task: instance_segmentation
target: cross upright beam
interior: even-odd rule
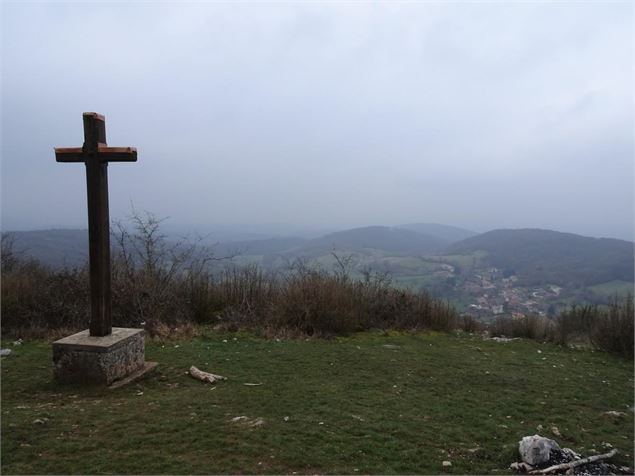
[[[89,237],[89,258],[91,302],[90,336],[105,336],[112,333],[111,306],[111,279],[108,185],[107,166],[109,162],[136,162],[138,153],[134,147],[108,147],[106,142],[105,121],[104,116],[93,112],[83,113],[84,143],[82,148],[55,148],[56,162],[84,162],[86,167]]]

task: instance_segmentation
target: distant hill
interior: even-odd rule
[[[488,253],[484,259],[489,265],[503,269],[505,273],[518,275],[524,284],[531,284],[551,283],[566,286],[589,286],[615,280],[634,282],[634,243],[622,240],[605,238],[593,238],[572,234],[539,229],[505,229],[487,232],[450,245],[446,251],[447,254],[465,254],[481,251]]]
[[[45,264],[55,267],[74,267],[81,266],[88,260],[88,229],[53,229],[51,230],[23,231],[10,232],[14,239],[14,251],[20,256],[33,258]]]
[[[456,237],[470,231],[443,225],[413,224],[403,226],[413,228],[377,226],[358,228],[331,233],[312,239],[296,237],[284,237],[254,240],[231,241],[219,243],[212,248],[216,256],[225,256],[237,253],[246,257],[259,256],[256,261],[264,265],[303,256],[320,260],[329,255],[332,250],[358,253],[368,257],[365,263],[375,267],[379,266],[374,260],[388,256],[417,257],[442,253],[449,255],[478,255],[482,264],[502,269],[506,275],[515,274],[523,285],[538,285],[550,283],[568,287],[589,287],[609,283],[634,283],[634,254],[632,242],[605,238],[600,239],[539,229],[495,230],[448,244]],[[76,267],[85,264],[88,258],[88,230],[68,229],[57,230],[21,231],[13,232],[16,252],[55,267]],[[430,271],[425,266],[420,270],[408,268],[408,273],[429,276]],[[394,273],[399,274],[394,261],[389,262]],[[421,233],[413,230],[426,230],[431,233]]]
[[[342,250],[376,249],[402,255],[416,255],[432,253],[441,250],[446,246],[447,242],[435,237],[400,228],[394,228],[383,226],[370,226],[331,233],[307,242],[297,251],[327,252],[333,249]]]
[[[222,242],[215,245],[212,248],[216,256],[227,256],[232,254],[257,255],[265,255],[285,252],[300,246],[307,242],[306,239],[298,237],[281,237],[279,238],[273,238],[258,240],[250,240]]]
[[[331,233],[309,240],[298,237],[283,237],[253,240],[228,241],[217,243],[206,241],[205,245],[212,245],[215,256],[226,256],[234,254],[271,256],[283,254],[288,257],[299,256],[316,256],[328,254],[333,250],[359,251],[374,249],[399,255],[416,255],[427,254],[441,250],[448,243],[443,240],[409,230],[382,226],[372,226]],[[71,267],[83,265],[88,257],[88,230],[40,230],[11,232],[15,240],[15,250],[22,253],[25,257],[32,257],[45,264],[56,267],[67,266]]]
[[[449,244],[460,241],[473,236],[477,235],[477,233],[469,230],[457,227],[434,223],[415,223],[411,224],[398,225],[396,228],[409,230],[437,238]]]
[[[84,265],[88,259],[88,231],[76,229],[50,229],[48,230],[24,231],[10,232],[14,240],[14,251],[20,256],[27,258],[33,258],[42,263],[54,267],[75,267]],[[212,250],[216,256],[227,256],[233,254],[256,255],[265,255],[283,252],[301,245],[308,240],[296,237],[282,237],[258,240],[231,241],[214,244],[210,242],[203,245],[213,245]],[[111,249],[115,249],[116,245],[111,238]],[[175,236],[172,241],[177,241]]]

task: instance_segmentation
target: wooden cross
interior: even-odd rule
[[[105,116],[92,112],[83,113],[84,143],[82,148],[55,148],[56,162],[84,162],[86,166],[89,236],[89,255],[91,302],[90,336],[105,336],[112,333],[111,311],[110,246],[107,167],[109,162],[135,162],[137,158],[137,150],[131,147],[108,147],[106,142],[105,123]]]

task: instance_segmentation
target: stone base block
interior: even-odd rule
[[[90,336],[88,330],[66,337],[53,343],[54,376],[59,382],[76,383],[84,383],[108,385],[141,372],[147,367],[144,354],[144,333],[143,329],[119,328],[113,328],[111,335],[100,337]]]

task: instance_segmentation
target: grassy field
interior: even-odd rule
[[[430,285],[434,281],[434,277],[427,275],[417,275],[413,276],[401,276],[393,277],[393,282],[395,287],[402,289],[408,289],[412,291],[417,292],[421,290]]]
[[[619,449],[617,463],[633,465],[633,362],[595,352],[566,349],[530,341],[499,343],[478,337],[435,334],[385,334],[372,332],[334,340],[266,340],[240,334],[210,334],[191,340],[147,343],[147,359],[159,362],[158,370],[143,381],[115,390],[61,386],[51,382],[51,344],[30,341],[19,346],[3,343],[14,352],[2,360],[2,474],[70,474],[119,473],[123,474],[278,473],[393,473],[441,473],[443,460],[452,461],[451,473],[503,474],[517,457],[517,441],[523,436],[537,433],[553,437],[552,426],[560,430],[559,443],[586,454],[604,451],[609,444]],[[204,384],[186,375],[190,365],[229,377],[217,385]],[[626,414],[615,418],[603,413],[612,409]]]
[[[482,260],[487,256],[487,253],[482,251],[476,251],[471,253],[450,255],[443,255],[436,258],[439,262],[443,262],[448,263],[455,266],[459,266],[463,268],[469,269],[482,264]]]
[[[604,296],[609,297],[616,295],[623,296],[633,292],[633,283],[619,280],[616,280],[592,286],[589,287],[592,291]]]

